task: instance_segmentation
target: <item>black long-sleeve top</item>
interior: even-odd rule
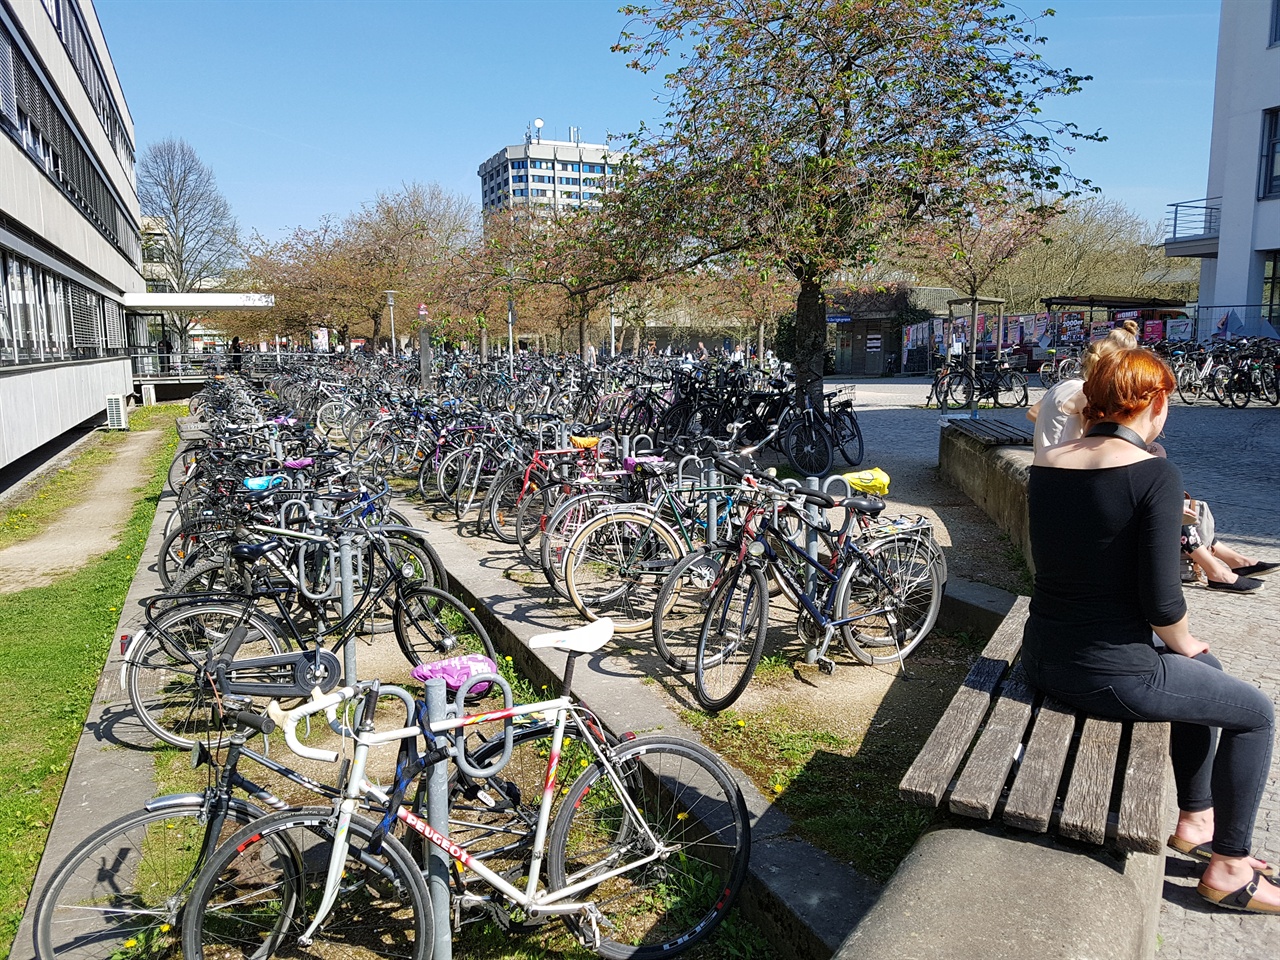
[[[1036,571],[1030,614],[1024,634],[1023,654],[1047,666],[1070,666],[1119,674],[1145,674],[1154,667],[1156,658],[1150,628],[1177,622],[1187,611],[1180,579],[1180,530],[1182,521],[1183,487],[1179,470],[1163,458],[1155,458],[1117,467],[1080,470],[1031,466],[1029,484],[1029,516],[1031,547]]]

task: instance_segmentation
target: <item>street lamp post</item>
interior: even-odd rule
[[[385,291],[389,310],[390,326],[390,333],[392,345],[392,349],[391,353],[393,357],[398,355],[398,344],[395,333],[394,310],[394,299],[396,291],[389,290]]]
[[[420,332],[420,374],[422,382],[429,388],[433,385],[433,359],[428,312],[426,303],[420,303],[418,309]]]

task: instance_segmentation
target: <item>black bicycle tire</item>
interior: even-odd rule
[[[56,867],[40,895],[33,921],[35,955],[43,960],[72,960],[81,954],[54,943],[54,928],[72,920],[62,921],[56,902],[83,865],[89,864],[96,878],[109,885],[109,895],[127,897],[128,907],[121,909],[121,916],[131,919],[146,915],[140,906],[141,893],[131,888],[130,893],[122,893],[119,888],[131,878],[136,881],[141,874],[124,849],[125,838],[135,829],[169,821],[190,818],[192,831],[170,826],[159,832],[147,830],[147,847],[163,836],[166,846],[177,840],[186,848],[192,835],[199,834],[202,850],[207,829],[208,806],[201,797],[176,803],[162,796],[145,807],[122,816],[95,831],[77,845]],[[133,939],[151,943],[157,934],[173,933],[175,942],[180,935],[179,920],[186,897],[175,899],[181,891],[181,886],[151,898],[164,906],[163,916],[158,911],[154,923],[141,930],[130,927],[119,935],[121,953],[124,940]],[[227,810],[227,822],[232,832],[262,816],[264,811],[239,799],[232,799]],[[73,895],[79,917],[86,913],[82,906],[86,901],[95,902],[100,898],[79,892]],[[100,937],[91,937],[92,947],[85,960],[99,960],[103,955]],[[98,906],[91,913],[105,920],[111,908]],[[188,870],[181,883],[194,885],[196,874]],[[174,867],[176,859],[165,855],[160,868]],[[109,876],[103,874],[103,862],[111,863],[114,867]],[[147,857],[140,844],[136,848],[140,863]],[[86,937],[85,932],[76,932],[78,940]],[[107,949],[104,955],[111,956],[117,951]],[[173,929],[158,929],[166,925]]]
[[[291,953],[296,941],[290,934],[304,930],[308,916],[293,918],[294,911],[316,899],[296,889],[303,876],[323,878],[326,871],[301,869],[296,862],[305,855],[290,832],[294,827],[318,840],[316,860],[328,853],[334,810],[330,807],[309,807],[265,816],[232,835],[208,861],[192,889],[182,934],[183,954],[186,960],[203,960],[204,930],[211,897],[215,896],[224,875],[234,878],[235,890],[230,903],[237,905],[253,902],[247,892],[249,881],[269,867],[268,857],[293,858],[294,864],[286,864],[284,882],[266,884],[266,891],[291,887],[289,908],[282,906],[268,941],[255,951],[242,951],[265,959],[275,951],[268,947],[288,936]],[[384,836],[379,854],[367,852],[375,824],[356,814],[350,820],[350,847],[343,876],[343,893],[315,937],[319,939],[341,928],[345,897],[362,899],[352,916],[367,919],[387,914],[380,907],[379,897],[412,914],[408,924],[398,921],[394,939],[382,932],[364,939],[378,944],[377,956],[390,957],[389,940],[409,946],[396,960],[427,960],[432,951],[434,927],[430,896],[421,869],[395,836]],[[385,862],[385,872],[377,874],[394,894],[386,897],[383,885],[363,882],[369,858],[376,856]],[[226,913],[219,913],[219,927],[228,926]],[[244,868],[235,866],[238,857],[246,857]],[[281,933],[281,922],[289,933]],[[254,913],[255,927],[260,916]]]
[[[791,466],[803,476],[823,477],[832,469],[834,457],[832,439],[826,427],[815,417],[811,419],[802,417],[795,420],[784,437],[783,449],[786,457]]]
[[[696,651],[707,602],[726,557],[733,549],[729,544],[716,547],[700,547],[680,559],[672,568],[657,597],[652,625],[652,633],[656,651],[671,668],[682,673],[692,672],[696,662]]]
[[[394,621],[396,638],[402,653],[412,666],[471,653],[483,654],[496,662],[497,655],[490,636],[477,616],[460,599],[433,587],[415,585],[398,593],[395,602]],[[459,637],[461,628],[444,621],[448,616],[455,616],[464,621],[467,632]],[[479,692],[473,699],[479,699]]]
[[[635,807],[663,842],[677,848],[677,852],[663,859],[663,871],[639,871],[634,877],[681,890],[677,918],[669,929],[662,922],[669,914],[653,916],[653,909],[664,910],[671,898],[648,895],[628,874],[606,881],[606,889],[592,888],[592,898],[619,922],[600,925],[602,937],[596,952],[610,960],[658,960],[695,945],[710,936],[734,904],[744,884],[750,857],[751,831],[745,800],[731,773],[715,755],[697,743],[653,735],[625,742],[614,750],[613,759]],[[597,857],[611,868],[617,863],[611,845],[616,842],[619,857],[643,835],[624,804],[607,802],[616,789],[599,762],[589,765],[569,788],[549,832],[548,879],[551,890],[559,889],[591,872],[590,861],[571,874],[580,859]],[[591,818],[583,837],[584,851],[575,852],[575,820]],[[579,918],[567,915],[566,922],[575,932],[586,933]],[[639,902],[634,909],[650,913],[636,919],[621,901]],[[617,810],[626,814],[616,822],[604,818]],[[692,896],[706,903],[688,910]],[[645,937],[653,942],[636,945],[635,940]],[[607,845],[599,838],[615,838]]]
[[[769,615],[769,593],[764,574],[754,564],[738,563],[722,572],[720,580],[711,594],[699,637],[694,673],[695,696],[700,705],[709,712],[719,712],[732,705],[746,689],[762,656]],[[746,591],[745,614],[730,614],[727,607],[737,595],[744,576],[750,581]],[[717,683],[715,694],[709,689],[709,671],[715,671],[715,677],[727,672],[728,689],[723,691]],[[731,615],[739,620],[739,629],[727,634],[725,625]],[[733,656],[733,667],[726,663],[726,656]],[[745,646],[746,658],[738,656]]]
[[[837,412],[833,426],[833,438],[842,458],[852,467],[858,467],[865,457],[864,440],[856,415],[850,409]]]

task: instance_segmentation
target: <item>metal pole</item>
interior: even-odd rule
[[[610,356],[615,357],[617,352],[616,349],[616,323],[613,305],[612,296],[609,303],[610,350]]]
[[[718,495],[719,479],[718,472],[713,465],[706,470],[705,478],[708,489],[707,496],[707,543],[709,547],[717,542],[718,535]]]
[[[513,298],[509,296],[508,301],[507,319],[508,329],[508,353],[509,379],[514,382],[514,332],[515,314]]]
[[[806,527],[806,553],[813,561],[818,562],[818,538],[816,526],[820,519],[818,506],[814,503],[810,502],[806,504],[805,510],[810,522]],[[816,570],[807,566],[806,587],[809,596],[816,596]],[[804,479],[805,490],[821,491],[821,479],[811,476]],[[810,646],[805,652],[805,662],[811,664],[817,663],[818,649]]]
[[[353,597],[354,592],[352,562],[352,534],[345,533],[339,536],[339,555],[341,586],[341,612],[344,619],[351,613],[354,604]],[[357,681],[355,641],[351,640],[344,645],[344,684],[349,685]]]
[[[452,930],[450,912],[451,893],[448,855],[441,847],[432,842],[428,846],[428,888],[430,892],[434,922],[434,939],[433,960],[452,960]],[[449,833],[448,804],[448,761],[444,760],[432,764],[428,777],[428,819],[433,829],[447,841]],[[445,680],[438,678],[425,683],[428,723],[446,719],[447,691]]]

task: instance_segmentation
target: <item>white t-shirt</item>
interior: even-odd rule
[[[1034,449],[1037,454],[1049,447],[1064,442],[1080,438],[1083,434],[1083,419],[1079,413],[1073,412],[1080,404],[1084,383],[1082,379],[1072,378],[1058,383],[1048,390],[1041,400],[1034,427]]]

